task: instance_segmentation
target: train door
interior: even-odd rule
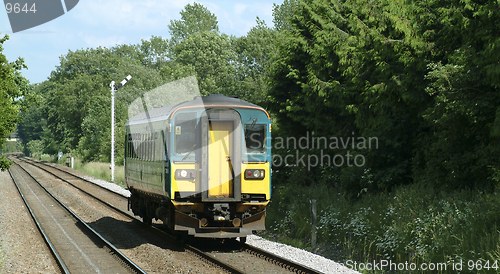
[[[206,111],[206,115],[202,116],[201,127],[201,140],[202,144],[201,149],[201,167],[202,201],[209,202],[218,202],[241,201],[241,137],[242,139],[240,116],[236,111],[224,109],[212,109]]]
[[[208,157],[208,197],[234,197],[233,178],[233,165],[232,161],[234,160],[233,153],[233,121],[225,121],[209,120],[209,134]]]

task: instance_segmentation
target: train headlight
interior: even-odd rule
[[[259,178],[260,177],[260,173],[259,170],[255,170],[253,173],[253,175],[255,178]]]
[[[175,179],[192,179],[196,178],[196,170],[194,169],[177,169],[175,172]]]
[[[263,169],[246,169],[244,175],[245,173],[245,179],[264,179],[265,177],[265,170]]]

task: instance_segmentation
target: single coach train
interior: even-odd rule
[[[196,96],[192,101],[154,108],[130,118],[126,125],[125,164],[125,179],[130,192],[129,207],[135,215],[142,217],[145,223],[151,224],[153,219],[160,220],[172,231],[184,231],[196,237],[225,238],[233,238],[240,237],[240,241],[246,241],[246,236],[256,231],[265,229],[265,214],[271,195],[271,120],[269,114],[261,107],[239,99],[220,95]]]

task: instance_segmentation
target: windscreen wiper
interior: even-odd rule
[[[254,127],[257,121],[257,118],[254,118],[252,124],[251,124],[249,129],[247,129],[249,130],[245,132],[245,140],[248,139],[249,135],[249,134]]]
[[[196,144],[194,144],[189,151],[183,158],[182,161],[186,160],[189,155],[193,152],[196,146]]]

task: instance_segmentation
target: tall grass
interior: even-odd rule
[[[78,170],[90,176],[111,182],[111,174],[110,163],[95,162],[83,163],[79,160],[75,159],[74,165],[74,169]],[[124,166],[115,166],[114,181],[117,184],[125,188],[125,179]]]
[[[340,259],[344,261],[370,262],[383,259],[398,263],[447,263],[447,270],[438,272],[445,273],[453,273],[452,264],[462,262],[464,270],[468,270],[468,263],[479,261],[491,265],[500,258],[500,190],[490,193],[475,191],[445,192],[418,185],[403,186],[391,192],[366,194],[359,200],[349,200],[333,188],[323,184],[309,186],[275,186],[273,190],[273,200],[268,209],[267,220],[269,227],[266,237],[277,237],[282,241],[303,248],[310,249],[311,220],[309,206],[309,199],[317,199],[318,215],[317,234],[319,243],[329,243],[340,251]],[[500,264],[497,268],[481,269],[480,273],[500,273]]]
[[[110,182],[111,180],[111,172],[110,163],[98,162],[92,162],[84,163],[80,158],[76,157],[74,159],[73,168],[80,171],[85,174],[100,179]],[[114,183],[124,187],[126,186],[125,181],[124,165],[115,165],[115,179]],[[65,164],[67,160],[66,159],[66,154],[58,161],[56,156],[51,156],[41,157],[48,161],[60,164]]]

